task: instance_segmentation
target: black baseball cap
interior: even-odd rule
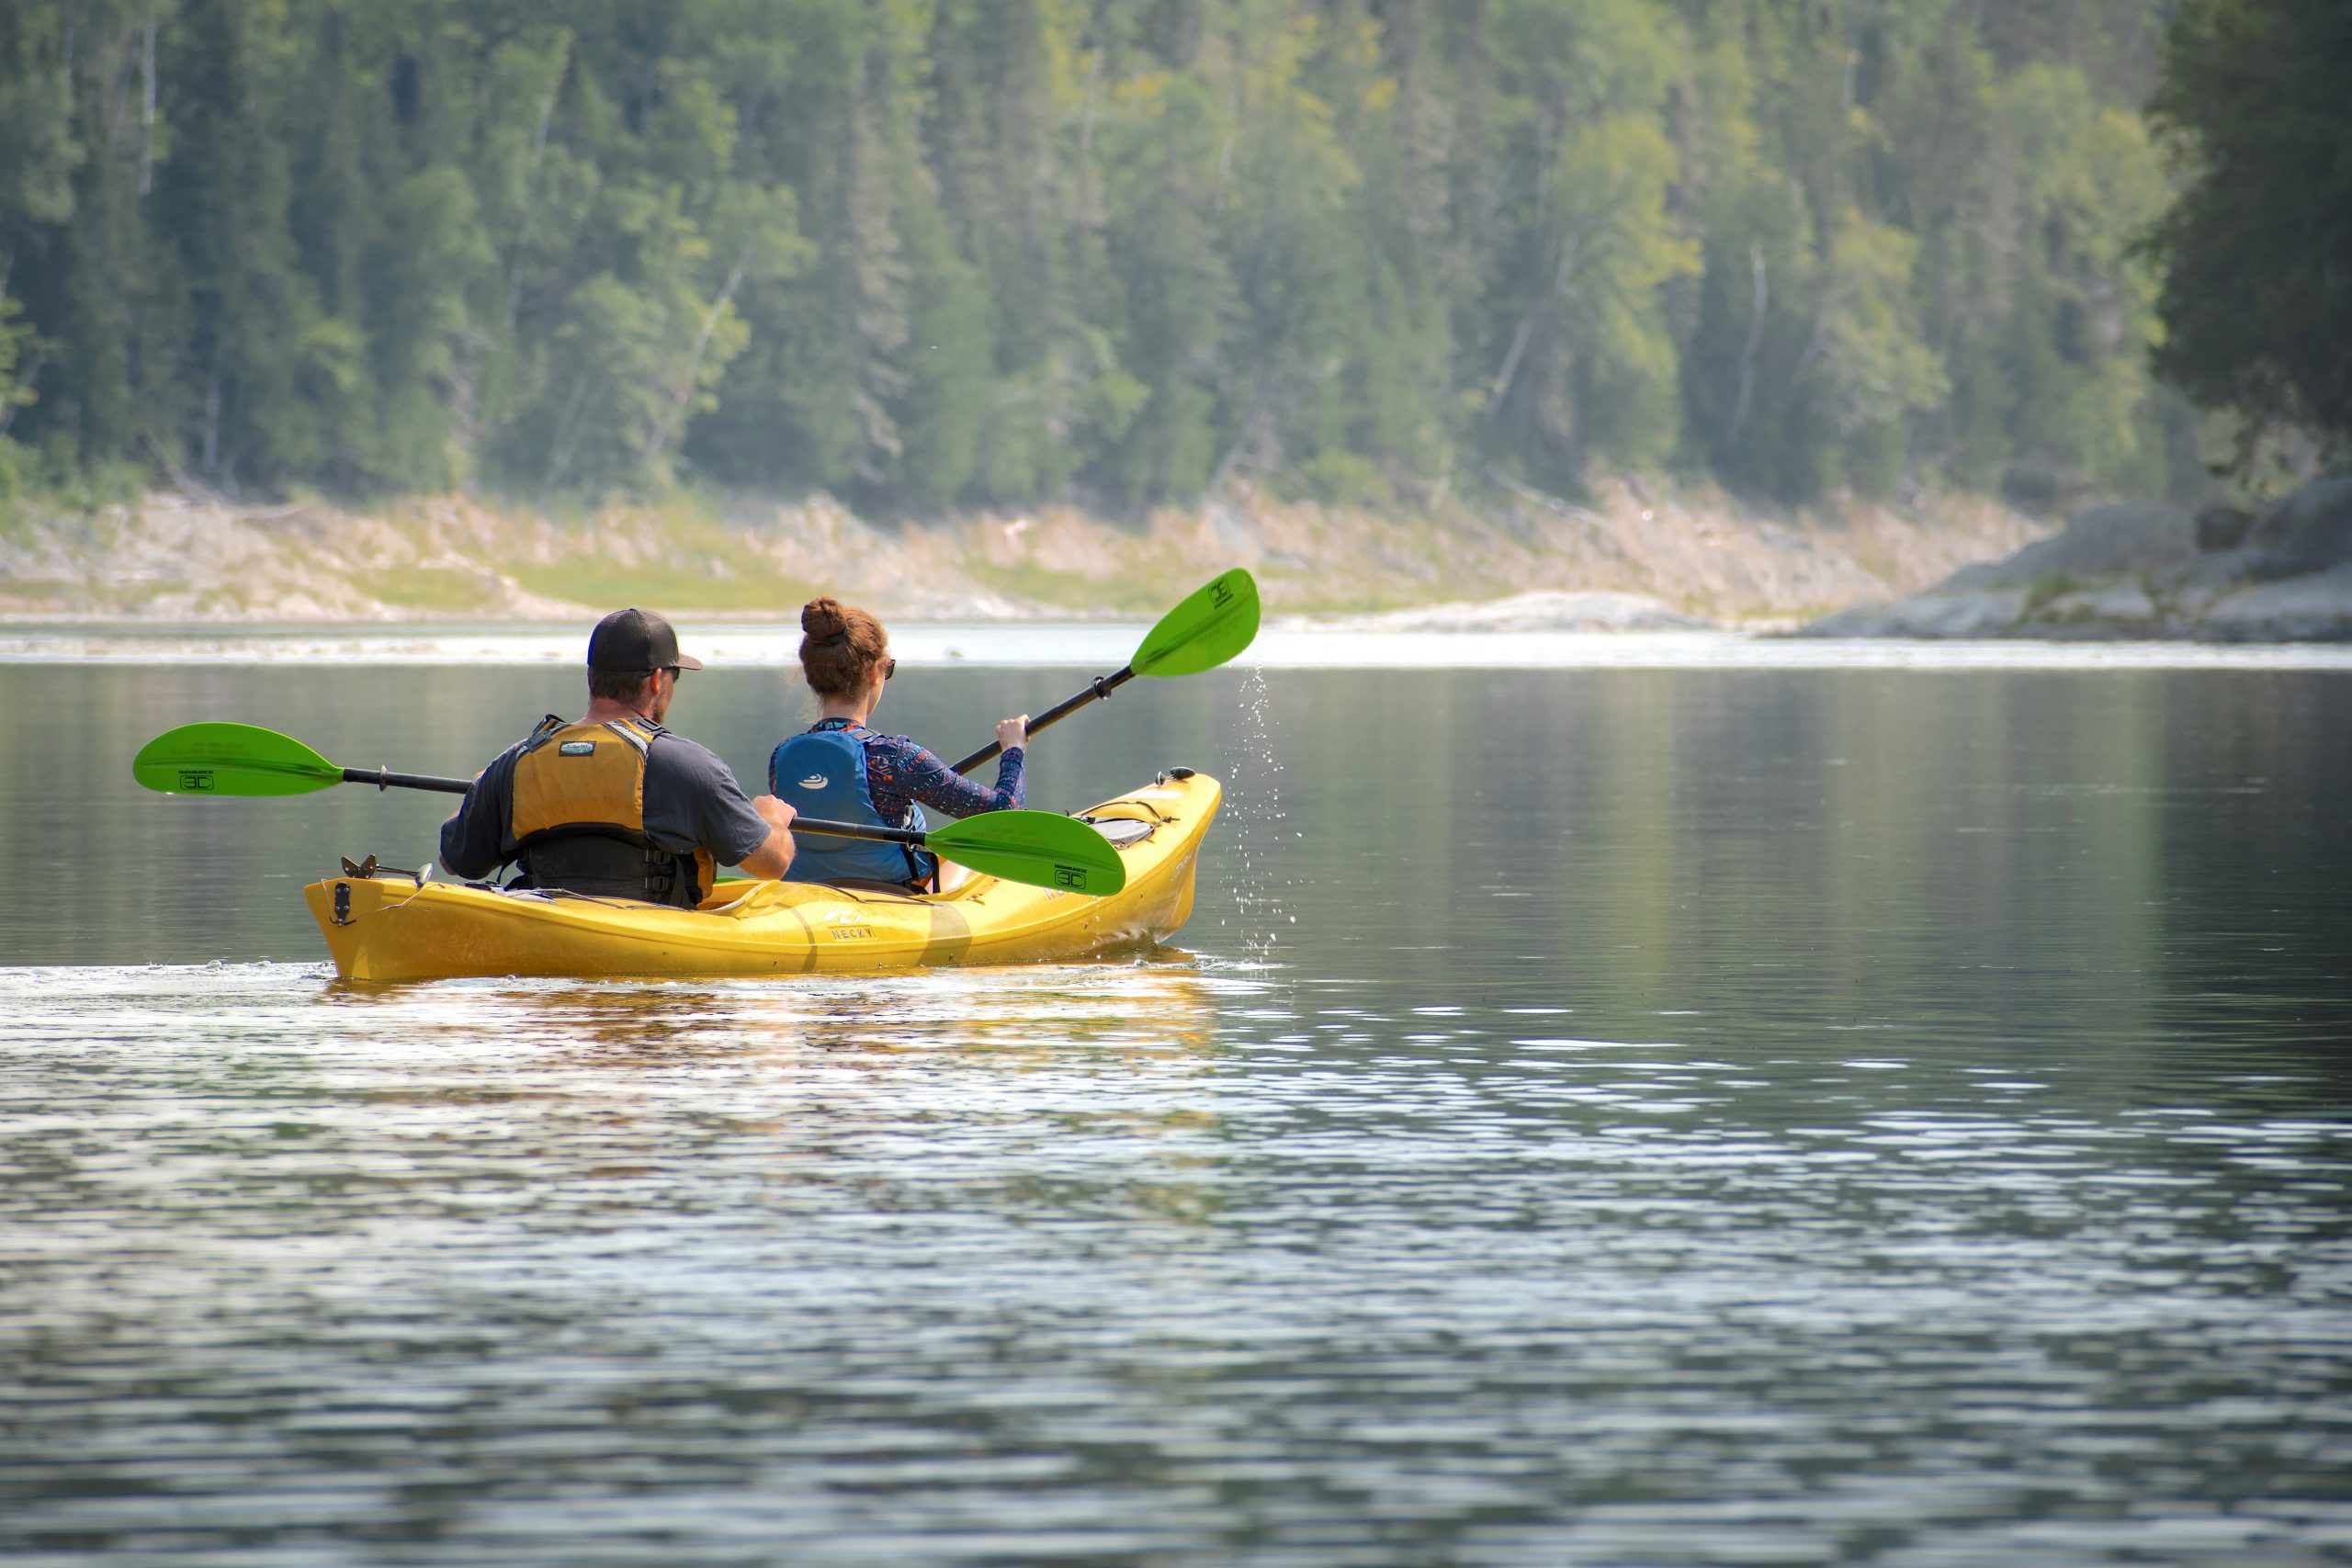
[[[596,626],[588,644],[587,664],[589,669],[627,673],[646,672],[665,668],[702,670],[700,661],[680,652],[674,629],[662,616],[632,607],[608,615]]]

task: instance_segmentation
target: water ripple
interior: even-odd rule
[[[339,988],[315,965],[0,971],[0,1126],[1,1544],[22,1562],[2063,1562],[2147,1550],[2171,1562],[2298,1562],[2342,1546],[2352,1262],[2343,1204],[2352,1128],[2275,1089],[2262,1109],[1988,1095],[1984,1065],[1922,1048],[1863,1058],[1836,1045],[1732,1060],[1705,1044],[1528,1032],[1529,1010],[1472,999],[1300,1010],[1291,987],[1245,965],[1198,962],[766,985],[478,982],[399,989]]]

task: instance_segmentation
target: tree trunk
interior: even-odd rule
[[[1751,243],[1750,251],[1754,294],[1751,321],[1740,357],[1738,390],[1726,440],[1727,446],[1736,446],[1751,403],[1755,376],[1755,358],[1760,345],[1769,296],[1766,267],[1760,243]]]

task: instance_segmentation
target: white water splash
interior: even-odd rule
[[[1261,668],[1251,666],[1240,692],[1240,751],[1227,795],[1227,815],[1234,829],[1231,841],[1239,864],[1233,881],[1234,911],[1219,922],[1238,929],[1243,951],[1253,964],[1272,965],[1280,928],[1296,922],[1286,895],[1295,885],[1296,858],[1291,850],[1301,835],[1287,828],[1288,814],[1283,806],[1280,781],[1283,766],[1274,752],[1271,691]]]

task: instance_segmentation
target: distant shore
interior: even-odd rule
[[[1915,592],[1968,564],[2002,558],[2048,532],[2048,525],[1982,496],[1928,496],[1908,506],[1844,502],[1800,511],[1758,509],[1714,491],[1627,478],[1600,482],[1586,506],[1518,488],[1483,487],[1476,502],[1441,495],[1421,508],[1368,512],[1281,502],[1241,487],[1196,507],[1112,520],[1069,508],[905,522],[864,519],[831,498],[703,497],[560,517],[453,495],[360,512],[321,502],[254,506],[165,491],[85,513],[17,501],[0,514],[0,624],[361,625],[569,623],[628,601],[689,616],[787,620],[820,587],[903,623],[1150,618],[1217,570],[1242,564],[1257,574],[1271,615],[1392,618],[1517,629],[1788,629],[1840,606]]]

